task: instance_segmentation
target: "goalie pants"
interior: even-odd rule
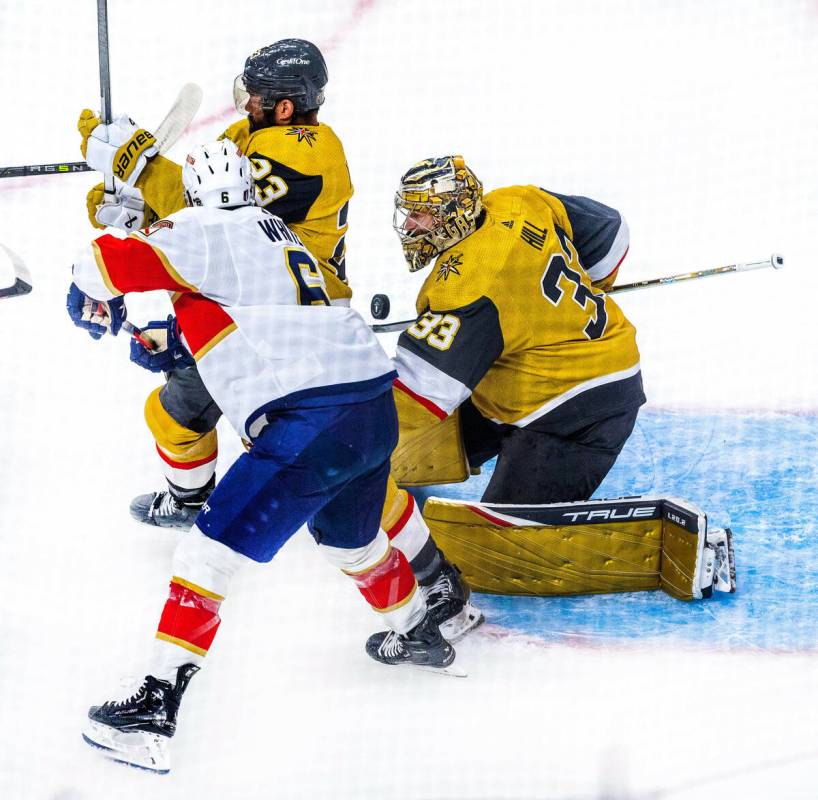
[[[475,468],[497,455],[494,472],[481,499],[485,502],[521,504],[539,504],[588,500],[612,467],[634,427],[640,403],[636,403],[623,411],[573,429],[563,424],[558,430],[536,423],[524,428],[496,423],[486,418],[468,400],[461,405],[461,427],[469,464]]]

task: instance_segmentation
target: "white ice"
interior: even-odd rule
[[[22,255],[34,275],[35,293],[0,306],[0,589],[0,799],[73,800],[163,798],[474,798],[806,798],[818,795],[815,655],[661,649],[636,642],[628,648],[547,645],[489,627],[457,648],[470,678],[461,681],[383,668],[366,659],[362,643],[378,624],[350,583],[320,560],[305,533],[294,537],[272,564],[242,573],[223,608],[223,626],[206,666],[185,697],[171,776],[159,778],[111,764],[83,745],[79,734],[87,707],[110,696],[122,674],[142,670],[165,594],[174,536],[140,527],[126,513],[131,496],[162,484],[141,410],[155,378],[129,365],[124,338],[95,342],[72,327],[63,309],[73,253],[93,236],[83,204],[92,175],[0,181],[0,240]],[[151,128],[160,120],[182,83],[195,79],[206,91],[199,124],[171,153],[216,136],[230,120],[231,84],[249,51],[287,35],[312,39],[325,49],[331,76],[323,118],[345,142],[355,187],[347,259],[357,307],[365,313],[373,292],[389,292],[395,319],[409,316],[423,275],[408,275],[390,224],[396,178],[413,162],[435,153],[462,152],[488,188],[522,182],[591,196],[624,210],[633,241],[621,280],[634,280],[785,254],[787,267],[623,295],[621,305],[638,327],[646,386],[653,406],[815,412],[817,401],[815,310],[818,219],[818,4],[809,0],[589,0],[526,2],[356,0],[284,2],[190,0],[144,5],[110,1],[113,106]],[[95,7],[91,0],[0,0],[1,161],[6,165],[79,159],[75,119],[83,107],[98,107]],[[158,294],[128,304],[137,322],[169,313]],[[237,439],[221,429],[221,469],[240,452]]]

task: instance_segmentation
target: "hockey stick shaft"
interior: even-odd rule
[[[773,254],[766,260],[750,262],[745,262],[719,267],[630,283],[612,287],[608,294],[622,293],[649,287],[667,285],[735,272],[742,272],[768,268],[781,269],[784,265],[784,258],[779,254]]]
[[[773,254],[767,259],[761,261],[745,262],[709,269],[641,281],[612,287],[607,293],[612,294],[622,293],[650,287],[666,285],[728,273],[749,271],[767,268],[781,269],[784,265],[784,257],[779,254]],[[386,333],[402,331],[416,320],[410,319],[397,322],[381,324],[374,324],[370,326],[374,333]]]
[[[97,0],[98,44],[101,112],[101,122],[106,125],[110,124],[112,120],[110,81],[109,43],[108,32],[107,0]],[[115,195],[116,189],[113,175],[106,175],[104,179],[104,189],[106,194]]]
[[[155,136],[159,151],[162,155],[173,146],[192,120],[201,104],[202,90],[197,84],[189,83],[183,86],[169,112],[156,129]],[[0,167],[0,179],[76,173],[94,171],[84,162],[60,162],[51,164],[41,164],[5,167]]]
[[[141,344],[148,350],[151,351],[155,349],[156,345],[142,334],[142,330],[125,319],[122,324],[121,328]]]
[[[94,171],[84,162],[61,162],[63,163],[39,164],[18,166],[0,167],[0,179],[7,178],[27,177],[56,174],[64,174]]]
[[[110,84],[110,73],[109,50],[107,4],[107,0],[97,0],[98,42],[101,109],[101,121],[105,124],[110,124],[112,118]]]

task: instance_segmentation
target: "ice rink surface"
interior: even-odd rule
[[[78,735],[88,706],[116,694],[119,675],[141,674],[164,598],[174,537],[132,523],[126,508],[133,495],[162,485],[141,408],[156,379],[129,364],[123,338],[95,342],[72,327],[63,308],[73,254],[93,235],[84,210],[90,175],[0,181],[0,241],[20,253],[33,273],[35,293],[0,304],[0,575],[0,799],[9,800],[396,798],[439,800],[810,798],[818,796],[816,473],[818,469],[818,383],[814,313],[818,243],[818,4],[812,0],[575,0],[571,3],[362,0],[290,3],[177,1],[150,8],[109,0],[113,106],[148,127],[157,125],[183,83],[194,79],[206,92],[198,121],[170,155],[218,135],[233,118],[231,84],[249,51],[287,35],[311,39],[323,47],[331,75],[321,119],[332,125],[345,144],[356,192],[351,211],[347,262],[357,308],[366,314],[372,293],[389,292],[395,320],[408,317],[424,274],[408,275],[391,224],[393,188],[405,168],[423,157],[461,151],[488,188],[523,182],[596,198],[622,210],[631,226],[631,249],[620,280],[633,280],[785,254],[787,267],[628,294],[617,300],[637,327],[648,403],[622,456],[598,494],[667,493],[689,498],[736,533],[739,592],[704,603],[683,605],[660,593],[562,599],[484,597],[487,625],[457,647],[465,681],[381,667],[365,657],[362,642],[379,625],[348,581],[325,564],[305,533],[294,537],[272,564],[243,572],[222,609],[223,625],[206,667],[186,695],[170,776],[162,778],[113,765],[85,747]],[[0,2],[1,165],[79,159],[75,121],[81,108],[98,106],[95,5],[89,0]],[[129,302],[130,317],[141,322],[168,313],[167,300],[156,294]],[[241,452],[237,439],[226,426],[220,432],[220,472]],[[479,479],[447,492],[479,497]]]

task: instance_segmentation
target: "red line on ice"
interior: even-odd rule
[[[357,26],[367,13],[375,7],[379,0],[357,0],[345,22],[329,37],[328,41],[320,45],[322,52],[326,54],[334,51],[341,46],[349,35]],[[197,120],[190,125],[182,135],[187,135],[236,113],[235,107],[231,105],[216,112]],[[0,183],[0,193],[28,188],[38,185],[45,180],[50,180],[52,176],[33,176],[25,178],[8,179],[11,183]]]

